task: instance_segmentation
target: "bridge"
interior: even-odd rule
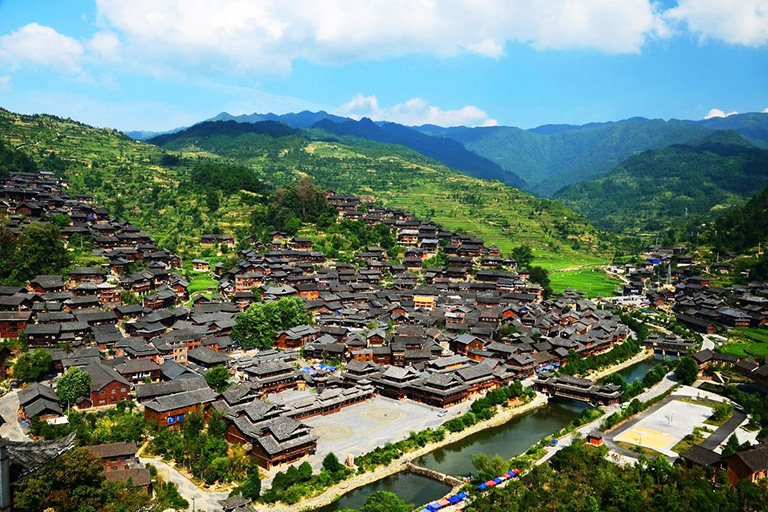
[[[448,484],[454,488],[462,486],[464,482],[452,476],[427,468],[415,465],[411,462],[407,462],[403,467],[410,472],[419,475],[425,476],[434,480]]]
[[[621,395],[620,386],[609,384],[597,384],[593,381],[570,376],[563,376],[559,377],[552,377],[547,379],[539,378],[534,379],[533,384],[534,389],[542,392],[548,395],[578,400],[592,404],[609,405],[619,403],[621,399]]]

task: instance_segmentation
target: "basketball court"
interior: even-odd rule
[[[677,400],[673,400],[648,415],[633,426],[615,437],[614,441],[620,441],[652,449],[669,456],[677,456],[671,449],[687,435],[693,432],[694,428],[701,425],[711,416],[713,411],[710,407],[684,402]]]

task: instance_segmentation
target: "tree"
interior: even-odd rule
[[[519,267],[528,267],[532,262],[534,257],[532,248],[529,245],[526,244],[513,248],[510,254],[516,261]]]
[[[61,274],[63,269],[70,264],[70,257],[59,234],[58,227],[53,224],[47,224],[33,223],[23,229],[19,237],[13,260],[18,279],[27,280],[39,274]]]
[[[545,298],[550,296],[552,292],[551,283],[547,270],[542,267],[538,266],[533,266],[529,268],[530,277],[530,281],[537,283],[542,286],[544,295]]]
[[[230,376],[228,370],[225,366],[221,365],[213,368],[206,372],[205,377],[207,384],[218,392],[222,392],[229,387],[228,380]]]
[[[376,491],[367,498],[364,505],[360,508],[360,512],[410,512],[413,508],[412,506],[406,503],[394,493],[385,491]]]
[[[244,348],[270,348],[274,337],[282,330],[299,325],[311,322],[311,317],[306,311],[305,307],[300,297],[287,297],[279,300],[262,303],[254,303],[244,312],[236,317],[236,323],[230,336]]]
[[[60,402],[69,406],[75,403],[78,398],[82,396],[86,396],[90,393],[91,375],[77,367],[73,366],[67,370],[58,382],[56,391]]]
[[[474,467],[478,472],[480,480],[485,481],[496,477],[506,472],[510,464],[497,454],[491,457],[484,453],[480,452],[472,456],[472,463]]]
[[[21,354],[16,362],[13,366],[13,373],[14,377],[25,382],[33,382],[38,380],[41,376],[50,371],[52,364],[52,357],[49,352],[43,349],[37,349],[33,351]]]
[[[330,474],[334,474],[344,468],[344,467],[339,461],[337,457],[333,452],[329,452],[324,458],[322,464],[322,468]]]
[[[257,499],[259,497],[261,490],[261,480],[259,467],[255,459],[251,459],[247,472],[247,476],[239,490],[243,497],[253,500]]]
[[[696,381],[698,374],[698,366],[693,358],[689,357],[683,357],[680,361],[675,370],[675,373],[682,383],[686,385],[691,385]]]
[[[14,501],[14,510],[55,510],[59,512],[92,511],[100,510],[104,511],[125,512],[138,510],[147,505],[150,499],[146,494],[125,483],[112,482],[106,479],[102,462],[93,456],[87,448],[76,448],[54,460],[35,473],[15,484]]]

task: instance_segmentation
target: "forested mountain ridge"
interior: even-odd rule
[[[432,126],[417,127],[425,133],[453,138],[464,144],[466,148],[497,163],[505,170],[514,172],[522,178],[534,193],[550,196],[565,186],[607,173],[628,158],[642,151],[660,149],[675,144],[685,144],[705,136],[715,130],[733,129],[756,146],[768,148],[768,113],[749,113],[699,121],[648,119],[637,117],[615,122],[585,124],[581,126],[567,125],[546,125],[528,130],[513,127],[443,128]]]
[[[190,155],[218,155],[250,167],[270,181],[279,185],[297,174],[312,176],[318,185],[341,192],[368,196],[385,205],[409,210],[421,218],[434,220],[448,228],[474,234],[506,251],[522,243],[527,243],[554,261],[606,249],[597,231],[580,216],[556,202],[535,197],[500,183],[479,180],[454,171],[402,145],[384,144],[358,139],[351,145],[325,140],[316,140],[319,128],[274,138],[265,142],[262,135],[255,135],[245,126],[239,134],[230,133],[232,127],[217,123],[205,123],[207,134],[204,138],[192,130],[182,131],[167,139],[159,140],[163,147]],[[375,123],[366,124],[369,129],[379,129]]]
[[[727,208],[743,204],[747,198],[768,186],[768,150],[756,148],[734,131],[717,131],[691,144],[673,145],[660,150],[647,151],[632,157],[607,174],[566,187],[554,196],[585,215],[600,228],[616,232],[655,232],[671,229],[683,232],[706,221],[712,221]]]
[[[475,179],[454,171],[405,147],[368,142],[360,147],[314,140],[286,126],[272,124],[235,129],[226,123],[212,123],[162,139],[169,151],[151,144],[134,141],[115,130],[94,128],[71,120],[44,115],[24,116],[0,109],[0,140],[30,156],[41,169],[51,170],[69,179],[69,194],[89,194],[112,213],[145,228],[164,247],[180,251],[198,244],[201,233],[226,232],[242,239],[248,235],[250,214],[264,201],[263,190],[287,185],[309,174],[318,185],[341,192],[363,194],[383,204],[409,210],[424,219],[432,219],[448,228],[477,236],[507,252],[522,243],[532,245],[538,263],[553,266],[602,261],[609,250],[597,230],[579,215],[557,202],[537,198],[499,183]],[[212,127],[232,132],[219,134]],[[216,163],[214,174],[207,162]]]
[[[526,130],[508,126],[486,127],[442,127],[434,125],[411,127],[395,123],[363,119],[359,121],[327,113],[303,111],[289,114],[255,114],[235,116],[224,112],[206,121],[235,121],[239,123],[280,122],[295,128],[309,129],[315,137],[324,138],[336,136],[340,142],[356,145],[369,141],[403,145],[467,174],[486,179],[495,179],[539,195],[550,196],[564,186],[607,173],[631,156],[650,149],[661,149],[670,145],[688,143],[716,130],[733,129],[756,146],[768,148],[768,113],[740,114],[698,121],[649,119],[637,117],[615,122],[591,123],[582,125],[552,124]],[[133,136],[147,139],[148,132],[130,132]]]

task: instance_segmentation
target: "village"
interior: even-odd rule
[[[75,267],[66,275],[38,275],[24,287],[0,286],[0,339],[22,339],[28,351],[41,349],[51,355],[51,368],[30,384],[15,380],[0,401],[12,480],[37,469],[42,462],[27,455],[36,443],[30,439],[33,424],[66,425],[68,409],[83,411],[109,409],[133,401],[145,420],[160,429],[180,429],[191,414],[224,418],[226,443],[241,446],[257,461],[267,485],[279,470],[307,461],[317,471],[330,453],[354,468],[356,457],[467,413],[475,400],[519,382],[538,400],[560,397],[621,411],[622,386],[561,372],[571,363],[603,356],[639,337],[616,308],[622,297],[589,300],[575,290],[550,298],[525,268],[475,237],[449,231],[404,212],[364,203],[360,198],[328,191],[327,198],[342,219],[386,226],[406,252],[402,261],[392,263],[383,247],[368,247],[346,264],[313,249],[312,239],[274,231],[269,242],[237,250],[238,263],[231,268],[199,257],[189,262],[157,246],[153,238],[130,223],[114,219],[86,196],[70,198],[66,180],[42,172],[12,174],[0,192],[0,207],[9,215],[8,231],[17,235],[30,223],[48,223],[54,216],[67,219],[59,233],[64,240],[90,243],[101,266]],[[760,388],[768,388],[768,361],[716,352],[712,336],[724,330],[763,326],[768,320],[768,284],[716,288],[678,248],[653,247],[646,262],[622,269],[627,278],[623,296],[642,298],[647,317],[667,311],[692,334],[684,337],[662,327],[640,341],[643,357],[692,355],[699,367],[699,379],[724,382],[731,373]],[[298,302],[310,321],[279,329],[265,348],[244,347],[234,336],[241,316],[260,304]],[[103,463],[108,477],[150,489],[151,474],[136,443],[110,443],[89,447]],[[57,394],[57,382],[74,367],[89,375],[89,391],[64,405]],[[722,467],[750,479],[768,471],[767,451]],[[208,234],[199,239],[201,249],[236,248],[232,235]],[[684,458],[692,464],[720,465],[722,458],[709,445]],[[189,275],[205,276],[217,282],[214,288],[189,293]],[[7,379],[7,368],[18,355],[6,346],[0,348],[0,379]],[[74,445],[72,436],[50,443],[49,460]],[[616,440],[633,441],[614,432],[608,441],[620,455],[635,456]],[[662,269],[669,274],[669,287],[651,287],[652,277]],[[224,368],[226,383],[216,390],[209,377]],[[584,433],[600,445],[604,436],[590,423]],[[445,265],[425,268],[424,262],[441,254]],[[709,416],[699,411],[704,416],[677,437],[683,438]],[[718,437],[722,443],[740,422]]]

